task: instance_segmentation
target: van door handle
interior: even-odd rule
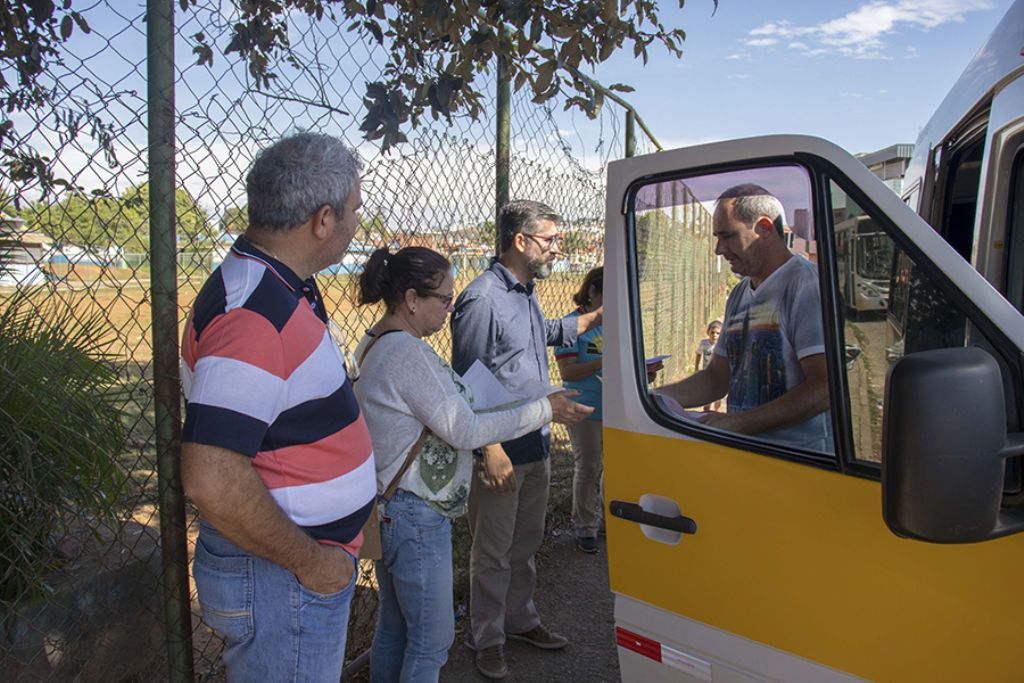
[[[697,523],[691,518],[681,515],[671,517],[646,511],[637,503],[612,500],[609,504],[609,508],[612,514],[617,517],[642,524],[685,534],[695,534],[697,530]]]

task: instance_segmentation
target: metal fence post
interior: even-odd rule
[[[511,116],[511,100],[510,75],[507,59],[498,55],[497,62],[496,128],[495,163],[496,167],[495,184],[496,211],[495,216],[495,255],[500,254],[500,236],[497,229],[498,211],[510,200],[510,138]]]
[[[635,123],[636,118],[635,114],[632,110],[626,109],[625,134],[625,157],[631,157],[635,156],[636,148]]]
[[[175,682],[193,681],[193,661],[185,512],[180,473],[180,393],[179,386],[175,182],[174,0],[147,0],[147,42],[150,233],[150,283],[152,299],[152,343],[162,563],[162,579],[168,671],[168,681]]]

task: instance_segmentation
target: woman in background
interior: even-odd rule
[[[568,426],[574,457],[572,516],[578,550],[588,553],[598,552],[597,535],[602,525],[603,503],[601,489],[601,482],[603,471],[602,394],[603,330],[600,325],[580,335],[574,345],[557,350],[555,354],[564,387],[581,392],[574,400],[595,408],[587,420]],[[603,305],[603,266],[588,271],[573,300],[578,307],[571,315],[577,315],[595,310]]]

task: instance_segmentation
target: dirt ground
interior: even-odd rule
[[[571,522],[572,484],[572,456],[565,428],[557,424],[552,431],[551,480],[545,536],[537,558],[538,585],[535,594],[536,603],[545,626],[569,639],[569,645],[562,651],[543,651],[525,643],[512,641],[506,643],[506,661],[510,675],[504,680],[514,683],[554,681],[584,681],[591,683],[620,680],[614,633],[613,599],[609,586],[605,537],[599,537],[600,552],[592,556],[576,550]],[[453,528],[453,549],[455,560],[455,596],[457,615],[455,643],[449,653],[449,661],[441,672],[440,681],[456,683],[487,680],[475,668],[474,653],[466,644],[469,639],[468,594],[468,571],[459,571],[468,567],[469,534],[463,517]]]
[[[506,657],[510,675],[504,680],[511,682],[542,681],[576,681],[599,682],[620,680],[614,636],[613,599],[608,587],[607,558],[604,538],[600,539],[600,552],[593,556],[576,551],[572,531],[566,528],[549,529],[538,559],[538,585],[536,593],[538,608],[545,623],[550,629],[567,637],[570,643],[564,651],[546,652],[520,642],[507,643]],[[464,643],[468,630],[468,616],[457,622],[456,642],[449,654],[449,662],[441,672],[440,681],[456,683],[487,680],[477,672],[474,663],[474,654]]]

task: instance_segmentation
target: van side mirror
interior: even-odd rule
[[[999,365],[991,355],[977,347],[928,350],[905,356],[893,365],[886,380],[882,464],[883,516],[888,527],[897,535],[936,543],[969,543],[1024,531],[1024,510],[1000,510],[1006,458],[1024,454],[1024,433],[1007,436],[1005,399]]]

